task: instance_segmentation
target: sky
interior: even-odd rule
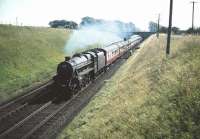
[[[59,19],[72,20],[78,23],[80,22],[82,17],[87,16],[108,20],[120,20],[126,22],[132,22],[138,27],[142,30],[147,30],[149,21],[157,21],[158,16],[159,12],[161,16],[161,25],[168,26],[169,10],[169,4],[170,0],[0,0],[0,23],[9,24],[16,24],[16,17],[17,19],[17,24],[21,25],[40,26],[48,26],[49,21]],[[191,27],[192,22],[192,5],[189,0],[174,0],[173,21],[173,26],[176,26],[182,29],[186,29]],[[196,27],[200,26],[200,3],[195,4],[195,25]]]

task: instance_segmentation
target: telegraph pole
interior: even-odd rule
[[[194,30],[194,8],[195,2],[193,0],[192,5],[193,5],[192,12],[192,30]]]
[[[195,6],[195,3],[198,3],[194,1],[191,1],[192,5],[192,30],[194,30],[194,13],[195,9],[194,11]]]
[[[18,17],[16,17],[16,27],[18,24]]]
[[[170,5],[169,18],[169,25],[168,30],[167,43],[166,54],[169,55],[170,53],[170,48],[171,34],[172,23],[172,19],[173,5],[173,0],[170,0]]]
[[[159,13],[158,17],[157,30],[157,38],[159,38],[160,26],[160,15]]]

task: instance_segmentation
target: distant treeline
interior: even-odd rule
[[[150,21],[152,22],[149,22],[149,31],[152,32],[157,32],[158,30],[158,24],[154,22]],[[162,25],[159,25],[159,32],[162,33],[167,33],[168,29],[169,28]],[[181,31],[178,27],[172,27],[172,31],[174,34],[178,34],[182,32]]]
[[[86,16],[88,17],[83,17],[79,25],[78,23],[77,23],[73,21],[61,20],[54,20],[49,22],[49,26],[53,28],[61,28],[76,29],[89,26],[97,26],[102,30],[111,32],[112,31],[122,32],[127,34],[128,33],[139,31],[139,30],[132,22],[126,23],[117,20],[115,21],[108,21],[101,19],[97,19],[90,17]],[[177,34],[185,33],[186,34],[200,34],[200,27],[194,29],[190,28],[186,30],[181,30],[177,27],[172,27],[172,33]],[[150,21],[152,22],[149,22],[149,31],[152,32],[157,32],[158,30],[158,24],[154,22]],[[167,33],[169,28],[162,25],[159,25],[159,32],[162,33]],[[112,28],[113,27],[115,28]]]
[[[96,30],[112,33],[116,34],[120,37],[122,38],[130,36],[135,32],[139,30],[140,29],[136,28],[135,24],[131,23],[133,22],[126,23],[118,20],[110,21],[105,20],[101,19],[97,19],[90,17],[84,17],[81,22],[79,26],[81,28],[88,28],[88,29],[92,28]]]
[[[105,26],[114,25],[121,29],[126,30],[126,31],[129,30],[130,32],[136,30],[138,30],[135,25],[136,24],[134,24],[131,22],[127,23],[117,20],[113,21],[109,21],[101,19],[97,19],[90,17],[86,16],[88,17],[83,17],[81,23],[80,22],[80,27],[84,27],[94,25],[100,25],[104,26],[103,25]]]
[[[186,31],[186,33],[191,34],[198,34],[199,36],[200,32],[200,27],[194,29],[190,28]]]
[[[193,28],[190,28],[186,30],[181,30],[177,27],[172,27],[172,33],[177,34],[184,34],[182,33],[187,34],[195,34],[199,35],[200,33],[200,27],[192,29]],[[158,30],[158,24],[154,22],[149,22],[149,31],[152,32],[157,32]],[[159,30],[160,33],[167,33],[168,31],[168,27],[167,27],[160,25]]]
[[[79,25],[75,22],[74,21],[60,20],[56,20],[49,22],[49,26],[53,28],[63,28],[76,29],[89,26],[93,25],[97,25],[106,26],[112,24],[116,24],[114,25],[119,27],[118,28],[122,29],[124,31],[129,32],[133,32],[137,30],[138,32],[138,30],[135,25],[131,22],[127,23],[125,23],[121,21],[108,21],[101,19],[97,19],[90,17],[86,16],[88,17],[83,17],[80,24]]]

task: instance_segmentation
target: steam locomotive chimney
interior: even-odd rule
[[[65,61],[69,61],[71,58],[72,57],[66,56],[65,59]]]

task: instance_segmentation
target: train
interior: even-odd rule
[[[133,50],[138,48],[138,44],[144,39],[140,36],[138,35],[134,35],[129,38],[122,41],[116,42],[109,45],[103,48],[96,48],[92,49],[79,53],[75,54],[71,57],[65,57],[64,61],[58,64],[57,69],[57,73],[53,78],[56,84],[61,87],[70,89],[70,90],[74,91],[78,91],[85,87],[86,86],[97,77],[102,73],[107,72],[109,68],[117,59],[121,58],[126,55],[126,56],[130,56],[132,54]]]

